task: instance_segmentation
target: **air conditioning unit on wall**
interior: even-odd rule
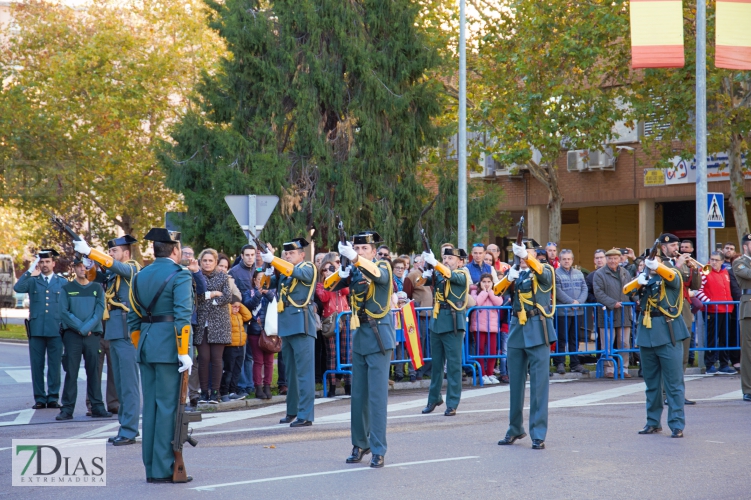
[[[615,170],[615,156],[612,147],[606,146],[600,150],[589,150],[589,169],[611,170]]]
[[[588,159],[589,155],[587,150],[572,150],[567,152],[567,170],[570,172],[580,172],[588,170]]]

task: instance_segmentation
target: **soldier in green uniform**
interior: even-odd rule
[[[683,341],[690,335],[682,318],[683,296],[683,285],[680,272],[666,259],[657,256],[653,259],[645,259],[645,271],[638,276],[637,281],[639,287],[638,294],[641,311],[637,321],[637,329],[636,342],[639,347],[642,371],[646,387],[647,424],[638,434],[651,434],[661,432],[661,418],[663,407],[662,391],[663,387],[668,401],[668,424],[672,431],[672,438],[682,438],[685,425],[684,407],[685,397],[685,388],[683,374]],[[664,234],[659,237],[665,253],[667,244],[672,240],[679,241],[674,235]]]
[[[286,260],[274,256],[270,249],[260,249],[263,261],[273,266],[269,271],[278,270],[281,277],[272,277],[271,287],[277,289],[278,305],[278,335],[283,338],[282,349],[288,386],[288,392],[286,397],[287,409],[286,415],[279,423],[290,423],[290,427],[311,426],[314,419],[315,369],[314,359],[316,331],[315,318],[315,305],[312,300],[317,282],[317,270],[311,262],[306,262],[304,248],[310,244],[302,237],[283,244]]]
[[[58,302],[62,287],[67,281],[54,274],[54,258],[60,255],[53,249],[45,249],[40,251],[27,272],[22,275],[13,287],[16,293],[27,293],[30,299],[28,332],[29,338],[29,349],[33,388],[35,403],[33,409],[51,408],[60,409],[59,397],[61,378],[61,364],[63,349],[61,334],[61,320]],[[47,387],[45,391],[45,355],[47,359]]]
[[[97,280],[105,283],[106,310],[104,316],[105,339],[110,342],[111,359],[115,388],[120,400],[118,415],[120,426],[117,436],[109,439],[115,446],[134,444],[138,431],[140,404],[139,374],[135,348],[131,340],[127,320],[127,315],[131,308],[131,283],[136,273],[140,271],[140,265],[131,259],[131,245],[138,240],[128,235],[108,241],[108,255],[91,247],[82,239],[74,242],[75,250],[96,262],[105,269],[105,273],[98,273]]]
[[[432,252],[422,252],[423,261],[433,266],[434,271],[425,272],[426,285],[434,285],[434,302],[432,320],[430,324],[430,340],[432,364],[431,379],[427,406],[422,410],[422,414],[428,414],[443,403],[441,395],[444,361],[446,365],[447,387],[445,416],[454,416],[461,398],[462,368],[462,349],[466,325],[466,317],[465,312],[471,279],[467,270],[461,267],[463,259],[468,258],[465,250],[447,246],[443,250],[442,263],[438,263]]]
[[[364,455],[372,452],[370,467],[379,468],[385,466],[384,457],[387,450],[386,432],[387,424],[387,409],[390,363],[395,345],[395,323],[391,307],[391,298],[393,291],[393,278],[390,264],[384,260],[375,261],[377,246],[382,240],[377,233],[368,231],[354,235],[352,244],[339,242],[339,252],[342,257],[349,259],[352,265],[339,270],[340,280],[333,289],[349,286],[349,296],[352,314],[350,324],[352,335],[351,441],[353,446],[351,455],[346,459],[346,463],[360,463]]]
[[[193,280],[190,271],[178,264],[181,258],[180,233],[161,228],[152,228],[143,239],[153,242],[155,261],[136,274],[132,282],[131,310],[127,314],[128,326],[133,343],[136,347],[136,358],[140,366],[141,381],[143,390],[142,438],[142,456],[146,471],[147,483],[172,483],[174,463],[174,454],[172,449],[181,378],[180,373],[192,370],[192,358],[189,353],[191,342],[191,317],[194,299]]]
[[[744,234],[741,243],[742,255],[733,262],[733,271],[738,282],[739,286],[742,290],[742,296],[740,302],[740,310],[738,315],[740,324],[741,338],[741,382],[742,386],[743,400],[747,402],[751,402],[751,234]]]
[[[509,425],[506,435],[498,444],[509,445],[526,436],[523,424],[524,395],[527,372],[530,376],[530,401],[529,424],[533,449],[544,449],[547,429],[548,414],[550,343],[557,340],[552,317],[555,312],[555,275],[552,266],[538,261],[534,250],[529,253],[526,246],[513,243],[513,253],[520,258],[520,268],[511,267],[506,275],[494,288],[494,294],[501,295],[513,282],[513,314],[510,321],[510,330],[507,345],[507,362],[510,384],[510,396]]]

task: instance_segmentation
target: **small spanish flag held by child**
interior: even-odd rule
[[[404,333],[407,349],[411,359],[414,369],[420,369],[424,364],[416,311],[413,301],[410,301],[401,309],[404,320]]]

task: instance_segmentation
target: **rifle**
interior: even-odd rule
[[[80,241],[81,239],[79,235],[65,222],[65,220],[46,209],[42,208],[43,211],[47,213],[50,217],[52,224],[56,226],[59,230],[65,232],[75,241]]]
[[[337,271],[324,280],[324,288],[328,291],[332,290],[341,279]],[[336,219],[338,232],[339,242],[343,244],[347,244],[347,236],[343,226],[343,223],[340,216],[336,214]],[[340,263],[341,269],[346,269],[350,264],[349,259],[343,256],[340,256]]]
[[[625,295],[629,295],[639,288],[638,279],[638,274],[637,278],[626,284],[622,290]],[[669,282],[673,280],[676,274],[674,270],[661,263],[657,266],[664,271],[660,274],[664,277],[670,276]],[[657,255],[661,241],[658,238],[653,245],[647,258],[653,260]]]
[[[189,423],[194,422],[199,422],[203,419],[198,411],[190,412],[185,410],[185,403],[188,393],[188,370],[181,373],[181,384],[179,393],[178,406],[175,422],[175,429],[172,443],[175,461],[172,479],[174,483],[183,483],[188,482],[188,477],[186,472],[182,454],[183,445],[186,441],[194,448],[198,443],[191,435],[191,431],[189,428]]]
[[[422,211],[418,219],[418,227],[420,234],[423,246],[423,251],[427,253],[431,252],[427,235],[423,227],[421,222],[422,218],[433,206],[437,198],[437,195]],[[433,270],[433,278],[430,286],[432,294],[434,294],[434,289],[433,285],[435,282],[435,271],[432,265],[424,262],[424,270],[428,271]],[[423,284],[420,281],[424,278],[420,277],[417,284],[419,286]]]
[[[523,242],[524,230],[523,223],[524,225],[524,216],[521,217],[517,225],[518,233],[517,232],[516,245],[521,246]],[[521,258],[514,254],[514,267],[517,271],[520,270],[520,266]]]
[[[261,289],[269,289],[270,284],[271,280],[270,276],[266,275],[264,271],[269,270],[270,264],[264,262],[262,269],[264,272],[261,277]],[[252,230],[248,229],[248,230],[255,245],[256,245],[257,251],[268,251],[268,245],[264,243],[256,236]]]

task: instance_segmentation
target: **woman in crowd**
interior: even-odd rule
[[[396,287],[394,292],[399,292],[403,291],[404,286],[404,282],[408,265],[405,261],[400,258],[396,258],[392,263],[393,277]]]
[[[249,304],[252,316],[248,332],[248,342],[251,349],[253,360],[253,379],[255,390],[255,398],[260,399],[271,399],[271,386],[273,375],[274,354],[261,349],[259,345],[260,336],[263,329],[268,305],[273,299],[276,291],[261,288],[261,282],[264,272],[257,268],[253,275],[253,285],[252,296]]]
[[[323,284],[326,278],[338,271],[339,263],[338,255],[334,254],[336,261],[329,261],[325,258],[320,267],[318,275],[319,279],[316,288],[316,296],[323,305],[322,321],[324,334],[334,332],[336,319],[339,313],[350,310],[348,300],[349,289],[345,288],[330,292],[325,290]],[[336,344],[335,333],[327,337],[323,334],[321,340],[326,353],[326,370],[332,370],[336,368]],[[349,348],[346,344],[346,328],[344,322],[340,322],[340,357],[342,363],[346,363],[349,358]],[[328,380],[328,390],[327,397],[334,397],[336,388],[336,378],[335,374],[330,374]],[[347,374],[344,378],[345,388],[345,394],[351,395],[351,377]]]
[[[484,356],[496,356],[498,352],[498,340],[501,320],[500,316],[502,311],[486,309],[473,311],[470,316],[470,332],[479,334],[477,339],[479,348],[479,355]],[[503,306],[503,298],[496,296],[493,292],[493,276],[489,273],[485,273],[480,276],[479,286],[471,293],[476,302],[477,307]],[[484,384],[496,384],[500,382],[494,373],[495,359],[480,359],[480,365]]]
[[[232,299],[231,289],[227,274],[217,269],[218,257],[216,250],[209,248],[203,250],[199,255],[200,266],[207,283],[207,290],[204,295],[197,297],[197,321],[198,327],[194,333],[193,343],[197,347],[199,375],[201,390],[199,402],[219,403],[219,398],[218,390],[222,379],[223,357],[224,347],[231,342],[231,329],[230,312],[228,305]]]
[[[498,282],[499,278],[496,269],[496,263],[494,255],[490,252],[486,252],[483,259],[485,264],[490,265],[492,279],[494,284]]]
[[[218,259],[217,270],[227,274],[231,266],[230,260],[228,256],[222,253],[218,253]],[[239,301],[244,300],[240,291],[238,287],[236,286],[234,278],[228,274],[232,296]]]

